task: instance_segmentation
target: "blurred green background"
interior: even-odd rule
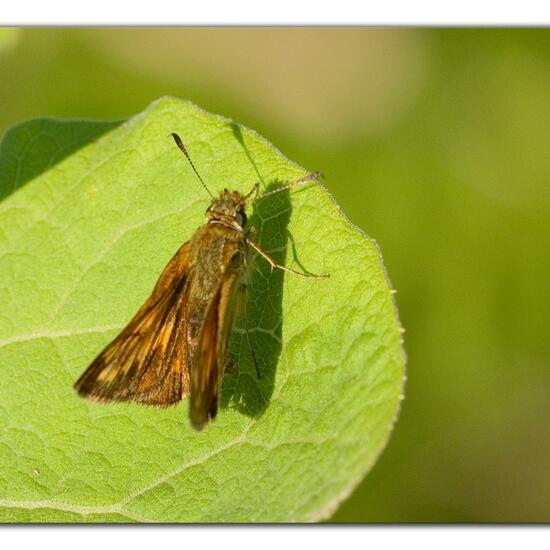
[[[38,116],[118,118],[134,115],[159,96],[172,95],[192,100],[205,109],[228,116],[258,131],[299,164],[325,173],[329,189],[350,219],[378,241],[397,296],[408,356],[406,398],[392,438],[374,469],[335,514],[334,521],[461,522],[550,521],[550,243],[550,29],[253,29],[110,29],[0,29],[0,133],[18,121]]]

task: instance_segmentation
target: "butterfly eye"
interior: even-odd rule
[[[245,226],[247,222],[247,218],[245,213],[242,209],[238,211],[237,212],[235,217],[236,221],[240,227],[244,227]]]

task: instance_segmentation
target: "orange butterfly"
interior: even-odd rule
[[[199,179],[212,198],[212,202],[206,213],[206,221],[178,251],[162,272],[151,295],[124,329],[96,358],[75,384],[75,388],[81,396],[100,402],[129,401],[158,406],[171,405],[190,395],[189,414],[191,425],[201,431],[216,416],[223,373],[228,357],[228,345],[238,304],[242,296],[242,282],[250,249],[261,255],[272,266],[304,277],[319,278],[328,277],[301,273],[277,264],[249,238],[251,230],[246,228],[247,220],[245,206],[252,195],[257,193],[258,184],[245,196],[238,192],[225,190],[216,198],[210,192],[195,168],[178,134],[171,134],[179,148],[185,155]],[[320,174],[315,172],[291,184],[262,195],[258,200],[287,188],[312,182],[319,178]]]

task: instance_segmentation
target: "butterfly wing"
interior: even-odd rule
[[[223,373],[227,357],[227,352],[232,328],[237,308],[236,302],[238,298],[241,274],[242,256],[238,251],[234,256],[223,277],[220,286],[209,304],[196,349],[189,360],[190,366],[190,383],[191,387],[189,413],[191,423],[195,429],[200,430],[204,428],[207,423],[216,417]]]
[[[118,401],[132,401],[159,406],[172,404],[184,398],[189,393],[189,377],[185,347],[187,312],[186,304],[188,300],[190,275],[189,254],[190,246],[188,241],[178,251],[163,271],[151,295],[125,328],[98,356],[74,385],[80,396],[101,402]]]

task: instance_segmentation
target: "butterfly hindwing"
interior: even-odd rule
[[[192,425],[197,429],[202,429],[208,422],[213,420],[217,413],[221,384],[234,317],[236,313],[235,300],[237,299],[241,276],[240,263],[242,259],[241,253],[236,253],[225,272],[220,285],[209,305],[196,350],[190,361],[190,383],[191,389],[189,415]]]

